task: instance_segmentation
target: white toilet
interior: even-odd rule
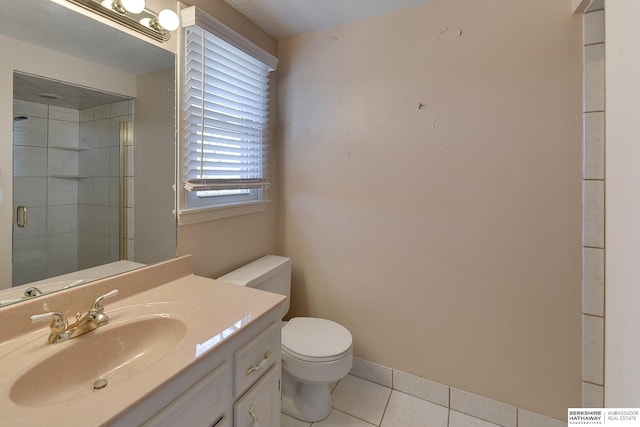
[[[317,422],[327,417],[331,411],[332,404],[330,384],[339,380],[348,374],[352,366],[353,357],[351,333],[340,324],[325,319],[302,317],[297,317],[283,323],[281,338],[282,374],[282,412],[306,422]],[[288,312],[290,304],[291,278],[291,258],[267,255],[221,277],[218,280],[243,286],[247,286],[287,296],[282,312],[282,318]]]

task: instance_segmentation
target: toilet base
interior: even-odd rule
[[[281,409],[283,413],[305,422],[318,422],[328,417],[332,409],[332,401],[330,383],[300,382],[283,369],[282,372],[282,405]]]

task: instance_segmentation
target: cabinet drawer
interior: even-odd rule
[[[235,352],[234,357],[234,386],[235,396],[238,397],[268,370],[272,366],[279,361],[281,356],[280,352],[281,326],[280,322],[276,322]]]
[[[227,363],[225,362],[194,385],[146,422],[143,426],[171,426],[186,425],[194,427],[209,427],[220,418],[229,402],[230,375]],[[222,424],[214,424],[222,426],[226,425],[223,418]]]
[[[280,363],[277,363],[240,399],[234,404],[234,427],[252,427],[256,426],[265,427],[279,427],[281,418],[280,409]]]

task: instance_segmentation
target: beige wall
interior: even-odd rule
[[[193,254],[195,274],[213,278],[218,277],[252,260],[269,253],[276,253],[278,220],[277,211],[277,148],[273,137],[270,146],[270,154],[269,171],[271,186],[269,190],[269,198],[272,202],[265,212],[244,215],[189,225],[178,226],[178,255]],[[222,0],[195,0],[188,3],[198,7],[251,41],[272,54],[277,54],[277,44],[275,40]],[[274,94],[271,112],[273,123],[277,120],[276,107],[278,94]]]
[[[175,68],[170,68],[137,76],[137,97],[135,101],[134,146],[134,189],[133,193],[135,201],[134,218],[134,233],[135,239],[133,260],[142,263],[152,263],[176,257],[176,242],[175,195],[173,188],[175,181],[175,155],[176,151]]]
[[[280,217],[283,252],[294,259],[292,314],[322,316],[341,322],[353,332],[356,356],[553,417],[566,418],[566,407],[580,406],[581,338],[581,16],[572,16],[568,3],[555,0],[516,2],[509,0],[449,0],[321,32],[287,39],[279,43],[279,128],[282,191]]]

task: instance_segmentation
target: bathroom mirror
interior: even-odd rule
[[[64,0],[6,0],[0,10],[0,49],[3,59],[0,69],[1,84],[6,88],[0,95],[0,112],[13,118],[10,126],[0,126],[0,217],[13,219],[10,225],[2,223],[0,229],[0,302],[16,302],[25,297],[26,289],[38,284],[29,296],[73,286],[176,256],[176,225],[174,213],[175,123],[175,39],[166,46],[127,33],[63,6]],[[12,189],[12,198],[7,197],[7,187]],[[147,0],[148,4],[165,0]]]

